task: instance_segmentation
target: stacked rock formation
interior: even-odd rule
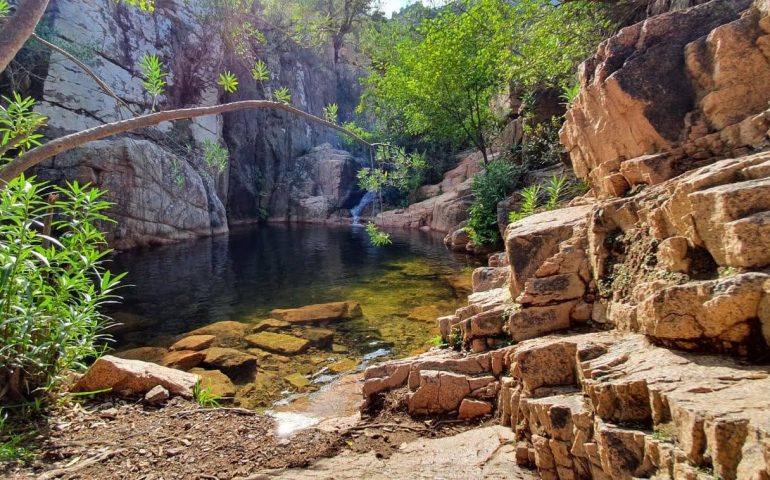
[[[411,415],[482,416],[492,411],[516,432],[516,462],[536,468],[543,479],[689,478],[770,479],[770,423],[767,419],[770,341],[770,157],[768,149],[770,85],[770,3],[765,0],[712,0],[684,10],[660,14],[626,28],[600,46],[597,55],[581,66],[582,90],[567,115],[561,138],[569,149],[576,174],[591,184],[594,203],[533,215],[506,227],[505,254],[490,257],[489,266],[474,271],[474,290],[468,306],[438,320],[443,337],[466,352],[434,351],[416,358],[372,367],[365,373],[365,408],[374,409],[389,390],[404,390]]]

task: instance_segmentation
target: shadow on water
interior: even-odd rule
[[[434,318],[450,313],[465,301],[463,293],[458,293],[457,281],[469,278],[468,272],[458,276],[463,270],[479,265],[477,261],[467,256],[450,253],[444,246],[440,235],[416,231],[392,231],[392,246],[381,248],[371,246],[363,228],[304,225],[272,225],[241,229],[229,235],[151,249],[116,254],[111,267],[116,272],[128,271],[122,295],[125,299],[119,309],[143,319],[140,327],[119,337],[118,348],[150,345],[167,346],[176,336],[217,321],[230,320],[253,323],[269,317],[269,310],[342,300],[355,300],[362,304],[364,318],[330,326],[336,330],[336,342],[342,343],[362,356],[386,349],[389,356],[403,356],[424,348],[428,338],[436,333]]]

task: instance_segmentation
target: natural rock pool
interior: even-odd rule
[[[117,253],[111,268],[116,272],[128,271],[122,293],[124,300],[112,316],[123,324],[114,330],[118,352],[139,347],[168,347],[190,331],[221,321],[234,321],[246,324],[246,336],[276,308],[290,308],[326,302],[353,301],[360,303],[364,315],[357,318],[316,325],[293,325],[269,329],[281,334],[310,339],[322,329],[333,332],[333,342],[316,342],[306,351],[292,355],[262,350],[236,340],[234,348],[258,358],[254,372],[231,374],[237,403],[250,408],[264,407],[293,393],[310,392],[344,372],[358,369],[372,361],[405,356],[426,350],[437,333],[435,319],[463,305],[470,288],[470,270],[479,264],[473,257],[451,253],[444,246],[440,235],[416,231],[392,231],[392,246],[373,248],[363,228],[304,225],[272,225],[242,229],[229,235],[151,249]],[[158,360],[165,350],[145,348],[133,356]],[[232,385],[221,388],[232,396]],[[217,368],[203,363],[205,369]]]

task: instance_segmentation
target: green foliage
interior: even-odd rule
[[[319,47],[331,43],[334,50],[334,59],[336,63],[345,38],[356,30],[362,24],[374,2],[373,0],[263,0],[262,3],[269,22],[279,27],[283,32],[288,32],[293,40],[304,45]]]
[[[485,172],[477,174],[473,179],[471,188],[474,195],[474,200],[469,210],[469,218],[466,230],[476,245],[495,245],[500,243],[501,239],[497,219],[497,203],[504,199],[506,195],[518,185],[523,172],[521,168],[505,160],[496,160],[489,163]]]
[[[522,190],[521,194],[522,200],[522,204],[519,210],[510,212],[508,220],[511,224],[537,212],[540,194],[544,191],[548,195],[544,207],[545,210],[553,210],[559,208],[559,203],[569,194],[575,194],[579,193],[580,187],[580,182],[571,187],[567,178],[563,175],[559,176],[554,174],[544,186],[540,185],[532,185]]]
[[[368,223],[365,228],[367,233],[369,237],[370,242],[373,246],[378,247],[386,246],[392,244],[392,241],[389,234],[386,233],[379,230],[377,226],[373,223]]]
[[[441,335],[437,335],[435,336],[430,338],[430,339],[427,343],[435,347],[443,349],[448,348],[449,346],[447,342],[445,342]]]
[[[353,122],[346,122],[342,124],[342,127],[352,132],[364,140],[370,142],[373,140],[374,136],[372,133],[359,126]],[[346,147],[351,148],[357,147],[358,143],[347,135],[341,135],[341,138]]]
[[[525,124],[523,129],[524,133],[524,137],[521,143],[516,146],[513,153],[520,163],[524,164],[533,169],[543,168],[560,163],[564,148],[559,139],[559,132],[562,122],[561,117],[553,117],[548,121],[534,125]]]
[[[158,97],[164,93],[167,84],[165,80],[168,74],[163,71],[161,62],[158,56],[154,54],[145,53],[140,60],[139,67],[142,74],[142,85],[145,90],[152,98],[152,110],[154,111],[156,107]]]
[[[465,3],[461,13],[447,9],[433,19],[425,19],[418,30],[418,38],[408,36],[381,57],[386,61],[365,80],[366,91],[362,101],[365,108],[377,117],[390,118],[392,124],[401,126],[411,134],[429,136],[436,139],[464,139],[478,148],[486,155],[487,141],[486,135],[495,121],[489,109],[490,99],[505,81],[511,54],[510,31],[512,8],[508,3],[498,0],[481,0]]]
[[[155,11],[155,0],[117,0],[118,3],[125,3],[133,7],[137,7],[141,10],[146,12],[151,13]]]
[[[108,320],[100,312],[101,306],[116,299],[114,291],[123,275],[113,276],[103,265],[109,253],[104,237],[94,224],[108,220],[103,213],[110,205],[101,199],[104,192],[72,182],[65,187],[50,187],[21,176],[11,181],[0,193],[0,252],[0,336],[4,341],[0,349],[0,401],[4,396],[29,398],[38,396],[56,386],[61,374],[66,370],[83,368],[85,360],[101,353],[97,343],[103,336],[99,333]]]
[[[180,159],[174,158],[171,162],[171,167],[172,175],[174,182],[177,187],[183,187],[186,181],[182,168]]]
[[[531,92],[545,88],[562,86],[573,80],[577,65],[589,55],[609,31],[610,25],[606,14],[609,7],[601,2],[578,0],[567,2],[552,2],[548,0],[460,0],[440,10],[434,19],[424,12],[415,17],[420,24],[416,29],[409,21],[393,21],[384,25],[376,24],[365,30],[363,46],[372,59],[372,74],[366,79],[362,106],[365,111],[372,113],[388,136],[397,136],[407,132],[413,135],[425,135],[435,140],[473,145],[484,153],[489,143],[489,137],[497,127],[497,120],[489,108],[491,97],[510,86],[517,92]]]
[[[24,98],[14,91],[13,98],[2,97],[2,104],[0,104],[0,165],[10,160],[9,152],[15,151],[20,155],[29,149],[40,144],[38,140],[43,136],[36,131],[46,124],[47,118],[33,111],[35,101],[28,97]]]
[[[509,213],[509,222],[513,223],[533,214],[534,214],[538,206],[539,196],[543,188],[540,185],[532,185],[525,188],[521,191],[522,203],[521,208],[517,211],[513,211]]]
[[[227,167],[229,159],[229,154],[226,148],[209,139],[203,140],[203,157],[206,164],[212,170],[216,169],[219,173],[223,173]]]
[[[11,8],[7,0],[0,0],[0,18],[4,17],[9,15],[11,11]]]
[[[227,51],[232,52],[243,62],[244,66],[251,65],[255,59],[252,44],[266,44],[265,35],[254,25],[257,20],[255,13],[255,0],[184,0],[189,10],[195,15],[198,22],[206,26],[206,29],[214,32],[224,41]]]
[[[548,199],[546,205],[546,210],[552,210],[556,209],[565,192],[568,181],[565,176],[557,176],[555,173],[549,180],[545,188],[548,195]]]
[[[563,82],[561,86],[562,92],[561,99],[564,100],[565,104],[567,107],[571,106],[574,101],[577,97],[580,91],[580,86],[579,82],[575,81],[571,83],[567,82]]]
[[[427,166],[427,161],[425,155],[417,153],[407,153],[404,148],[387,145],[381,145],[375,153],[375,166],[371,168],[362,168],[357,172],[358,184],[361,189],[372,192],[380,193],[387,187],[395,188],[401,195],[408,197],[421,185],[424,172]]]
[[[331,103],[324,107],[323,115],[325,120],[329,121],[331,123],[337,124],[338,120],[338,113],[339,109],[337,103]]]
[[[220,407],[219,401],[221,397],[213,393],[211,389],[211,383],[204,388],[199,381],[193,387],[193,398],[196,403],[203,407],[210,408],[216,408]]]
[[[290,92],[288,88],[283,87],[275,90],[273,95],[277,101],[286,104],[290,104],[292,98]]]
[[[217,83],[225,92],[232,93],[236,92],[238,87],[238,80],[235,74],[234,75],[230,70],[220,73]]]
[[[253,79],[257,81],[262,82],[269,80],[270,72],[265,62],[259,59],[254,65],[251,71]]]
[[[449,345],[453,349],[457,351],[462,350],[463,344],[463,334],[462,330],[459,325],[453,326],[450,332]]]

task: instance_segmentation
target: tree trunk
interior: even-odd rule
[[[343,45],[343,37],[340,35],[332,35],[332,41],[334,53],[334,64],[336,65],[338,64],[340,51]]]
[[[4,71],[19,51],[34,32],[37,25],[48,5],[49,0],[21,0],[14,15],[4,21],[0,26],[0,72]]]
[[[265,100],[247,100],[205,107],[198,107],[165,111],[132,118],[95,127],[58,138],[28,151],[0,168],[0,185],[6,184],[14,178],[18,176],[28,169],[47,159],[92,141],[98,140],[137,129],[156,125],[162,122],[206,116],[247,109],[262,109],[267,108],[285,111],[348,135],[357,142],[367,147],[372,148],[371,144],[351,131],[331,122],[293,107],[284,103]]]

